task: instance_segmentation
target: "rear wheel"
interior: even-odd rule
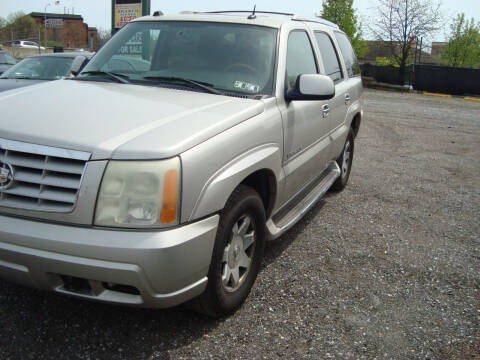
[[[205,292],[197,298],[193,300],[192,304],[194,309],[213,317],[219,317],[234,311],[242,304],[252,288],[260,267],[265,244],[265,214],[263,204],[258,194],[252,189],[241,184],[229,198],[221,216],[208,275],[208,283]]]
[[[353,160],[354,148],[354,134],[351,128],[346,140],[342,153],[337,159],[336,161],[341,171],[340,178],[339,176],[332,186],[331,189],[335,191],[340,191],[344,189],[348,181],[350,174]]]

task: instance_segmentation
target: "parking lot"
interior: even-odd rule
[[[354,162],[349,184],[343,192],[329,194],[293,228],[278,240],[267,246],[263,268],[251,293],[243,307],[230,317],[217,321],[197,315],[182,307],[164,310],[144,310],[87,302],[25,288],[0,280],[0,359],[257,359],[384,358],[407,359],[480,359],[480,101],[366,90],[363,96],[364,118],[355,146]]]

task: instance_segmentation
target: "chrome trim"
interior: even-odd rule
[[[325,173],[321,176],[318,184],[310,191],[290,210],[275,222],[273,218],[267,219],[266,227],[269,234],[268,240],[274,240],[280,236],[294,225],[304,214],[310,210],[313,206],[328,190],[332,186],[336,179],[340,176],[341,172],[338,164],[333,160],[329,165]],[[279,214],[280,210],[276,213]]]
[[[87,160],[91,157],[90,153],[42,145],[28,143],[0,138],[0,167],[9,168],[10,183],[0,187],[0,208],[2,212],[8,209],[27,210],[36,213],[67,213],[72,212],[77,203],[87,165]]]
[[[0,149],[4,149],[35,154],[65,158],[76,160],[81,160],[86,161],[90,159],[91,155],[90,153],[74,150],[60,148],[43,145],[34,144],[0,138]]]
[[[0,167],[0,192],[3,191],[7,190],[12,186],[14,179],[14,171],[12,167],[9,163],[3,162],[3,166]]]

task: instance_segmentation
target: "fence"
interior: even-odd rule
[[[457,95],[466,95],[470,94],[475,95],[480,95],[480,69],[455,68],[438,66],[424,65],[417,65],[415,68],[415,77],[414,88],[423,91],[429,91]]]
[[[37,54],[45,52],[37,48],[31,48],[27,49],[13,46],[15,42],[20,41],[24,41],[33,42],[40,46],[41,42],[41,33],[40,29],[34,29],[30,31],[7,31],[3,28],[0,32],[0,44],[2,49],[7,51],[13,56],[18,59],[22,59],[23,57]]]
[[[480,95],[480,69],[476,69],[456,68],[441,66],[418,64],[414,66],[410,65],[406,67],[404,80],[400,79],[400,75],[399,68],[391,66],[376,66],[367,63],[361,65],[362,75],[364,76],[373,77],[376,81],[385,83],[401,85],[407,84],[412,85],[415,90],[426,91],[458,95]]]
[[[360,65],[362,75],[375,78],[376,81],[386,83],[400,85],[409,84],[412,77],[411,75],[413,68],[412,66],[408,66],[405,71],[405,80],[401,79],[399,69],[398,67],[390,66],[377,66],[367,63]]]

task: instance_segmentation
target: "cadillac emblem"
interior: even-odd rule
[[[14,174],[13,169],[11,165],[7,163],[0,163],[0,191],[3,191],[8,189],[13,183],[14,178]]]

